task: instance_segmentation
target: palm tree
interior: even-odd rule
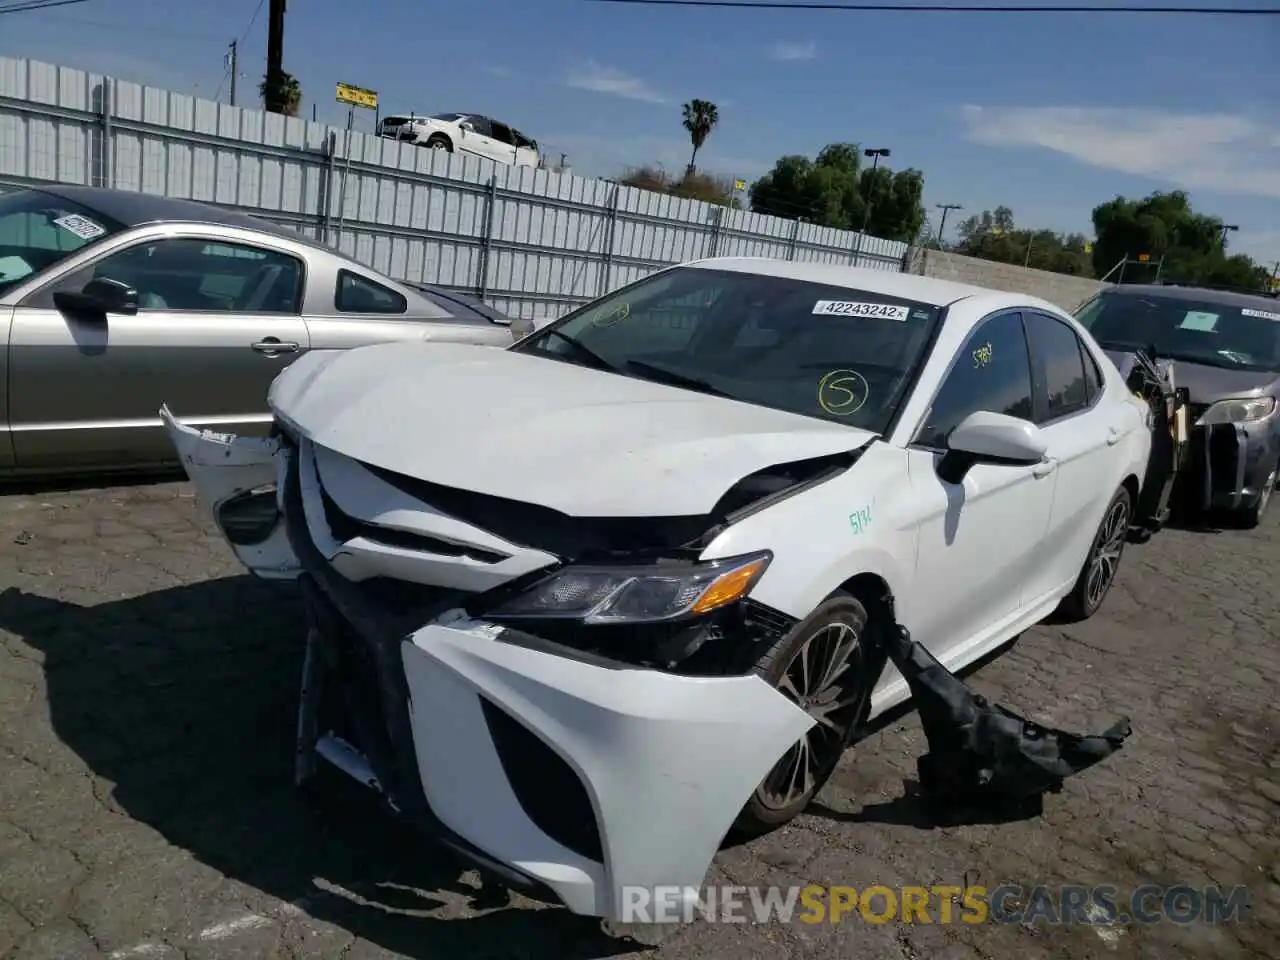
[[[267,74],[259,85],[259,91],[267,111],[293,117],[298,116],[302,97],[300,85],[296,77],[282,70],[274,78]]]
[[[695,171],[696,155],[715,126],[718,122],[718,109],[714,103],[698,99],[683,104],[683,126],[689,132],[693,148],[691,159],[687,169],[687,175],[692,175]]]

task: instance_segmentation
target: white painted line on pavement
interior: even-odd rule
[[[251,913],[233,920],[211,926],[204,929],[198,935],[201,940],[219,940],[249,930],[263,927],[272,924],[273,920],[267,917]]]

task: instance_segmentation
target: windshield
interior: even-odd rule
[[[1076,318],[1106,350],[1154,349],[1159,357],[1233,369],[1264,371],[1280,371],[1280,305],[1263,304],[1257,307],[1159,296],[1104,293],[1077,310]]]
[[[836,286],[741,272],[677,266],[589,304],[515,345],[513,350],[875,431],[881,434],[891,422],[932,339],[942,308],[896,297]]]
[[[30,276],[56,264],[84,248],[124,229],[122,225],[103,217],[91,210],[49,194],[34,190],[23,190],[0,195],[0,294]]]

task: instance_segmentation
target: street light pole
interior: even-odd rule
[[[868,195],[865,199],[865,206],[864,221],[860,233],[865,234],[868,226],[872,208],[871,195],[871,190],[873,186],[874,174],[878,166],[878,162],[881,157],[888,158],[891,154],[890,148],[868,148],[863,151],[864,156],[872,158],[871,178],[869,178],[869,184]]]
[[[1223,224],[1220,228],[1221,232],[1220,237],[1220,242],[1225,248],[1226,241],[1226,237],[1229,232],[1235,232],[1239,230],[1239,225]]]
[[[942,239],[944,235],[947,218],[950,211],[963,209],[962,205],[956,204],[935,204],[936,207],[942,211],[939,227],[936,237],[936,246],[941,250]]]

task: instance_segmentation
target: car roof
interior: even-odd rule
[[[181,222],[244,228],[283,237],[293,241],[328,250],[299,232],[256,216],[191,200],[158,196],[139,192],[75,185],[44,184],[30,189],[73,202],[94,210],[128,228],[162,222]]]
[[[789,261],[773,258],[736,257],[732,258],[710,258],[689,263],[690,267],[753,273],[788,279],[849,287],[856,290],[913,300],[935,306],[945,306],[969,297],[1017,296],[1010,292],[901,272],[836,264]]]
[[[1118,284],[1106,290],[1109,294],[1119,296],[1155,296],[1173,300],[1194,301],[1236,307],[1276,310],[1276,298],[1265,294],[1253,294],[1236,291],[1168,284]]]

